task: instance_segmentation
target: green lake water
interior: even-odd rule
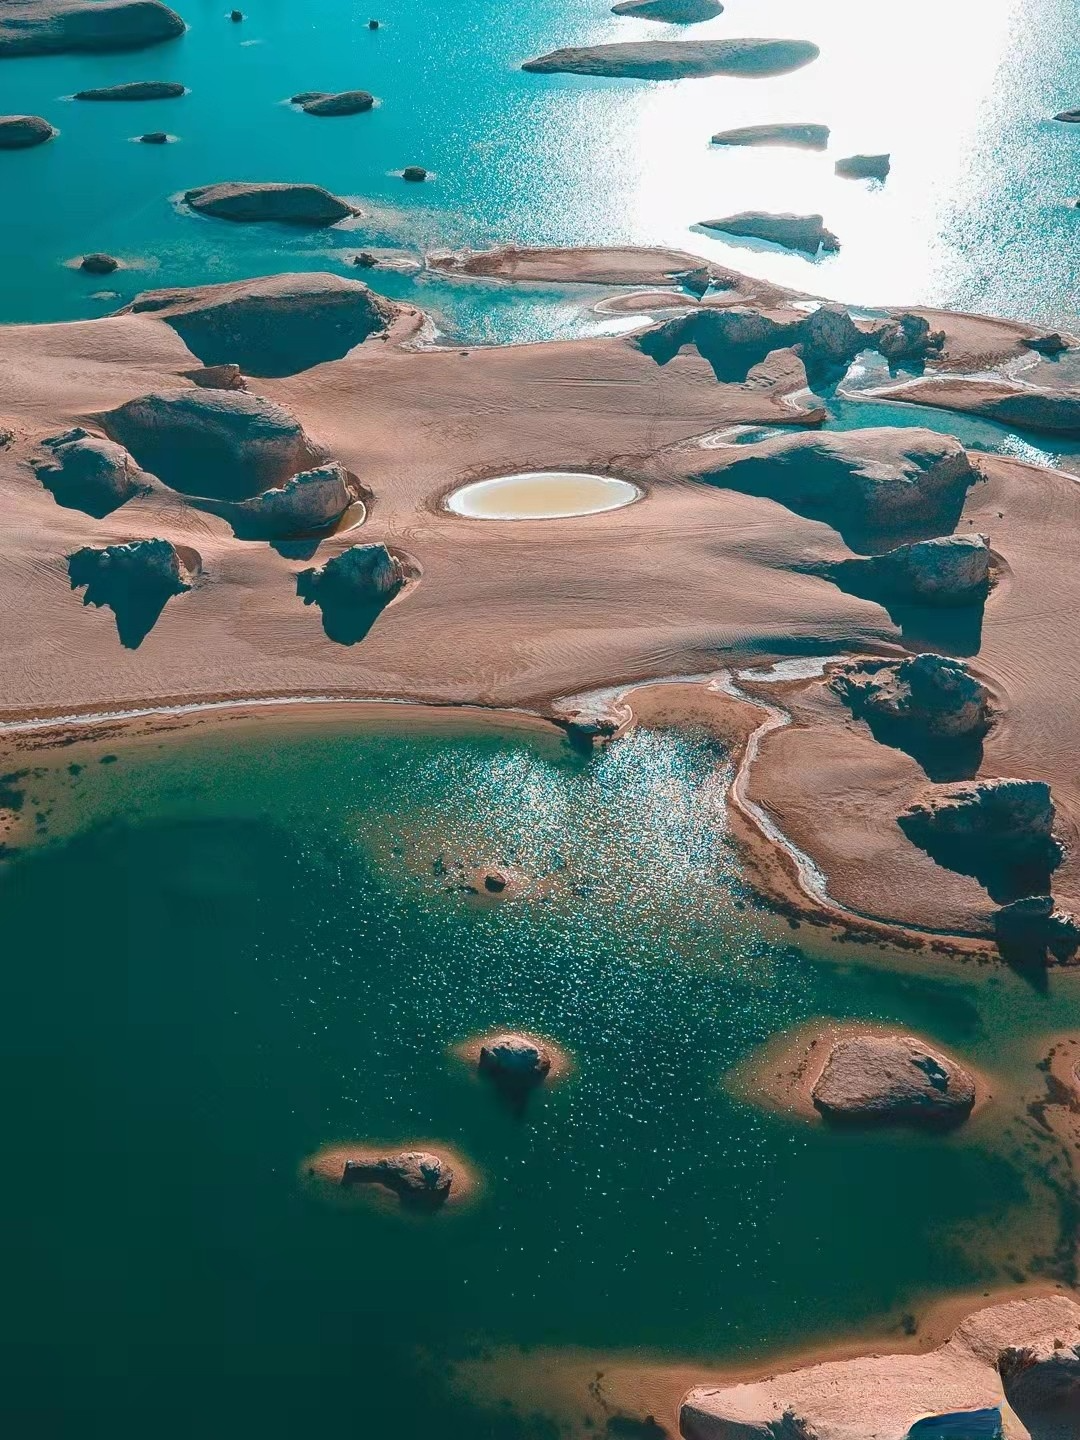
[[[730,1361],[899,1317],[938,1292],[1003,1285],[1044,1271],[1058,1238],[1054,1159],[1008,1103],[949,1136],[834,1133],[733,1099],[721,1078],[767,1040],[818,1016],[869,1018],[915,1029],[1001,1079],[1037,1090],[1038,1035],[1080,1024],[1080,992],[1055,977],[1043,991],[999,968],[883,964],[878,953],[823,956],[809,932],[768,916],[746,894],[723,824],[724,756],[702,738],[641,731],[589,758],[540,733],[334,725],[231,730],[110,751],[103,745],[4,781],[36,838],[7,856],[0,878],[6,962],[0,971],[0,1073],[8,1100],[0,1405],[7,1433],[48,1437],[292,1436],[311,1433],[458,1440],[554,1434],[542,1421],[468,1407],[444,1382],[455,1360],[505,1345],[577,1347]],[[327,1205],[300,1181],[302,1159],[327,1142],[441,1140],[468,1158],[482,1184],[470,1206],[418,1221],[379,1207]],[[512,1114],[449,1053],[464,1038],[504,1025],[546,1033],[573,1055],[573,1076]],[[520,901],[484,903],[452,890],[460,866],[510,864],[537,888]]]

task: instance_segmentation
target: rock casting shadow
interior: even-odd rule
[[[918,650],[927,650],[956,657],[976,656],[981,646],[985,593],[970,604],[952,605],[930,605],[913,603],[899,595],[874,574],[872,565],[861,559],[850,559],[831,565],[805,567],[807,571],[828,580],[844,592],[880,605],[900,631],[906,647]]]
[[[359,643],[365,638],[393,596],[382,600],[350,598],[325,589],[320,589],[311,581],[310,572],[302,572],[297,578],[297,595],[304,600],[305,605],[317,605],[320,609],[324,632],[329,639],[339,644],[349,646]]]
[[[920,765],[929,779],[941,783],[974,778],[982,761],[984,737],[975,735],[950,738],[927,735],[908,723],[862,709],[856,713],[867,725],[874,739],[880,744],[906,753]]]
[[[993,843],[973,843],[970,837],[960,839],[929,833],[917,816],[900,815],[897,822],[907,838],[924,851],[941,867],[975,878],[997,904],[1004,905],[1027,896],[1049,894],[1052,874],[1062,862],[1062,850],[1056,841],[1034,842],[1020,850],[1007,851]]]

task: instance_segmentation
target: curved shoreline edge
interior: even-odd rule
[[[639,697],[692,687],[703,704],[695,720],[728,748],[735,770],[724,800],[730,834],[746,866],[745,879],[764,904],[776,914],[824,928],[837,927],[848,940],[889,945],[907,951],[928,947],[940,954],[962,957],[998,958],[994,941],[974,933],[922,928],[851,910],[829,894],[827,876],[746,793],[750,775],[765,736],[791,723],[791,714],[778,705],[739,690],[731,667],[707,674],[661,677],[596,690],[571,698],[574,710],[594,705],[622,717],[612,737],[617,739],[639,724],[652,728],[681,728],[679,723],[649,722],[649,708]],[[412,712],[414,719],[443,722],[470,721],[484,727],[516,723],[567,733],[572,727],[558,712],[561,699],[544,708],[427,701],[399,697],[294,693],[290,695],[219,696],[148,706],[51,716],[16,715],[0,721],[0,755],[10,739],[20,753],[66,747],[81,738],[121,740],[127,727],[141,727],[125,737],[134,740],[189,724],[228,720],[327,718],[332,709],[353,710],[375,720],[380,712]],[[764,715],[756,725],[725,724],[715,707],[725,699]],[[109,732],[102,736],[100,727],[124,727]]]

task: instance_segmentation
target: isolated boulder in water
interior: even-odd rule
[[[223,182],[190,190],[185,193],[185,201],[197,213],[241,223],[275,222],[322,228],[361,212],[316,184]]]
[[[995,915],[995,930],[1002,949],[1016,949],[1045,955],[1048,950],[1059,959],[1069,959],[1080,947],[1080,918],[1068,911],[1059,908],[1051,894],[1023,897],[1001,908]]]
[[[91,435],[80,427],[43,441],[43,447],[51,451],[51,459],[35,463],[36,475],[60,505],[81,509],[99,519],[150,488],[150,479],[123,446],[105,438]]]
[[[454,1170],[442,1157],[432,1152],[403,1152],[371,1160],[346,1160],[341,1179],[342,1186],[348,1187],[360,1184],[377,1184],[395,1192],[404,1203],[426,1208],[438,1208],[449,1198],[454,1182]]]
[[[892,364],[909,363],[921,365],[931,358],[940,356],[945,344],[946,336],[944,331],[931,331],[929,323],[923,316],[909,312],[905,312],[884,322],[873,331],[873,341],[880,354]]]
[[[943,536],[898,547],[870,561],[874,576],[889,593],[913,603],[940,606],[951,606],[975,603],[985,598],[989,581],[990,559],[989,539],[984,534]]]
[[[406,581],[403,563],[383,544],[353,545],[330,559],[321,567],[312,567],[297,576],[297,591],[307,602],[349,604],[360,606],[382,605],[393,597]]]
[[[50,123],[41,117],[28,115],[0,115],[0,150],[31,148],[51,140],[58,132]]]
[[[279,487],[270,489],[228,507],[227,514],[242,535],[269,539],[303,535],[324,530],[337,521],[356,497],[347,471],[336,461],[295,475]]]
[[[280,403],[239,391],[220,391],[194,388],[149,394],[132,400],[99,417],[111,436],[126,446],[144,467],[184,494],[224,499],[242,499],[319,464],[326,458],[326,449],[306,435],[299,420]]]
[[[821,215],[800,215],[789,213],[772,213],[757,211],[746,211],[720,218],[700,222],[704,228],[718,230],[734,236],[757,239],[814,255],[820,250],[834,252],[840,249],[839,239],[826,228]]]
[[[166,132],[156,131],[154,132],[147,132],[139,137],[140,144],[163,145],[169,143],[170,136]]]
[[[892,168],[889,154],[865,155],[858,154],[838,159],[835,163],[835,173],[843,178],[874,179],[884,182]]]
[[[834,1119],[872,1121],[917,1121],[929,1124],[954,1123],[967,1117],[975,1102],[975,1086],[971,1075],[960,1065],[911,1036],[863,1035],[836,1041],[811,1094],[814,1105],[823,1115]]]
[[[84,256],[80,263],[80,269],[88,273],[96,275],[103,275],[115,272],[119,267],[120,262],[111,256],[100,252],[96,252]]]
[[[1043,781],[1000,778],[936,786],[907,808],[900,817],[903,828],[915,839],[961,841],[983,849],[994,849],[1006,853],[1047,852],[1052,845],[1055,810],[1049,785]]]
[[[561,73],[655,80],[666,80],[717,75],[778,75],[797,69],[816,59],[821,52],[815,44],[800,40],[738,38],[721,40],[647,41],[623,42],[564,48],[524,63],[522,70],[543,73]]]
[[[179,36],[186,28],[180,16],[158,0],[5,0],[0,7],[0,59],[10,56],[78,52],[107,52],[145,48]]]
[[[723,12],[724,7],[720,0],[622,0],[611,7],[611,13],[673,24],[689,24],[702,22],[713,18]]]
[[[868,659],[846,663],[831,673],[829,687],[849,704],[855,713],[891,722],[935,738],[954,739],[983,735],[989,727],[989,696],[986,689],[961,661],[932,654],[921,654],[902,660]]]
[[[307,114],[320,117],[342,116],[365,112],[374,107],[374,96],[364,90],[351,90],[337,93],[317,92],[303,92],[301,96],[294,96],[292,101]]]
[[[302,274],[284,274],[243,281],[186,288],[161,289],[141,293],[119,313],[154,313],[167,322],[205,366],[236,363],[247,373],[259,376],[286,376],[341,357],[373,335],[384,333],[395,317],[395,305],[356,280],[321,272]]]
[[[175,82],[153,81],[126,82],[112,86],[88,89],[75,92],[73,99],[88,101],[143,101],[179,98],[185,94],[185,85]]]
[[[508,1089],[528,1089],[543,1082],[551,1068],[551,1059],[544,1047],[527,1036],[513,1032],[493,1037],[483,1043],[479,1056],[479,1069],[497,1084]]]
[[[798,124],[773,123],[739,127],[719,132],[712,136],[712,143],[722,146],[787,146],[817,150],[823,150],[827,147],[830,135],[829,126],[811,123]]]
[[[1063,111],[1057,114],[1054,118],[1059,121],[1067,123],[1080,123],[1080,108],[1076,108]]]

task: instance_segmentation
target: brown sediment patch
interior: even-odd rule
[[[647,1427],[650,1417],[657,1430],[640,1430],[641,1435],[679,1437],[679,1409],[687,1393],[696,1386],[722,1386],[766,1380],[778,1374],[836,1361],[856,1360],[866,1356],[920,1356],[940,1348],[967,1319],[985,1308],[1014,1301],[1063,1297],[1080,1303],[1080,1291],[1053,1281],[1034,1282],[935,1299],[918,1308],[915,1314],[897,1313],[858,1332],[801,1347],[760,1350],[752,1356],[719,1365],[644,1352],[633,1353],[567,1348],[500,1349],[460,1363],[453,1372],[453,1385],[476,1404],[511,1411],[522,1417],[544,1416],[568,1440],[589,1440],[597,1435],[634,1435],[629,1423]]]
[[[910,1031],[898,1031],[896,1025],[826,1019],[814,1021],[776,1036],[724,1077],[725,1088],[742,1100],[823,1124],[823,1118],[813,1101],[812,1092],[835,1045],[842,1040],[862,1035],[887,1037],[899,1034],[910,1035]],[[994,1082],[965,1059],[961,1065],[975,1082],[975,1103],[967,1118],[970,1123],[994,1098]],[[923,1041],[931,1051],[940,1048],[934,1042]]]
[[[342,1177],[347,1160],[368,1164],[406,1152],[426,1152],[437,1156],[452,1168],[453,1180],[447,1199],[432,1213],[453,1212],[475,1200],[481,1189],[479,1176],[461,1152],[441,1141],[411,1139],[380,1144],[368,1142],[332,1144],[324,1147],[302,1161],[298,1172],[302,1182],[323,1200],[348,1209],[358,1204],[373,1204],[379,1208],[408,1215],[429,1213],[423,1208],[412,1204],[384,1185],[376,1182],[342,1185]]]
[[[572,1074],[574,1067],[571,1056],[553,1040],[534,1031],[508,1027],[488,1032],[480,1036],[476,1036],[451,1047],[451,1054],[457,1059],[467,1065],[478,1078],[482,1078],[480,1070],[480,1055],[482,1048],[498,1038],[512,1034],[534,1043],[541,1049],[549,1062],[549,1068],[544,1076],[537,1083],[536,1088],[548,1087],[560,1082]]]

